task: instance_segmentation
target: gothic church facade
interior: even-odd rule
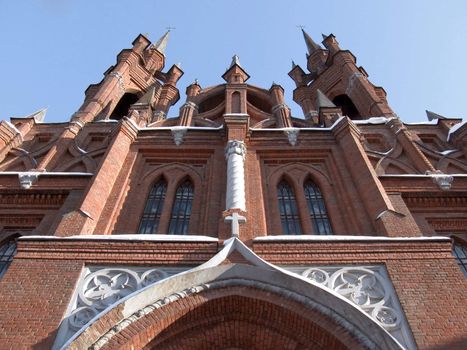
[[[169,32],[154,44],[140,34],[130,48],[121,51],[101,82],[86,89],[84,103],[68,122],[46,123],[43,112],[0,122],[0,349],[465,349],[467,345],[467,281],[464,276],[467,260],[467,126],[461,119],[447,118],[428,111],[429,122],[410,124],[399,119],[388,104],[384,88],[374,85],[351,52],[340,47],[334,35],[324,36],[321,46],[303,31],[307,52],[307,69],[294,64],[289,75],[296,85],[292,99],[302,107],[303,117],[292,117],[280,85],[262,88],[247,84],[249,75],[236,55],[217,86],[203,87],[196,81],[186,88],[186,98],[176,118],[167,118],[169,109],[181,98],[177,82],[184,73],[178,65],[165,69],[165,53]]]

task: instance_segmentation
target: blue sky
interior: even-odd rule
[[[291,106],[294,116],[302,117],[301,109],[292,101],[293,82],[288,76],[292,59],[304,68],[306,48],[297,25],[304,25],[306,31],[319,42],[322,33],[334,33],[342,48],[351,50],[368,73],[372,82],[385,88],[391,108],[405,121],[426,121],[425,108],[449,117],[467,117],[467,32],[467,1],[396,0],[386,1],[364,0],[360,1],[300,0],[293,1],[265,0],[234,1],[212,0],[180,1],[121,1],[117,0],[85,1],[51,0],[22,1],[0,0],[0,35],[1,49],[0,119],[26,115],[42,107],[48,107],[47,122],[67,121],[82,103],[86,86],[100,81],[105,70],[115,63],[116,55],[124,48],[128,48],[139,33],[147,33],[152,42],[162,36],[168,26],[174,27],[166,53],[167,60],[166,69],[179,61],[185,73],[178,85],[184,101],[185,89],[196,77],[203,87],[223,83],[221,76],[229,64],[233,54],[238,54],[244,68],[252,76],[248,82],[268,89],[274,80],[286,89],[287,103]],[[169,117],[178,115],[178,105],[169,111]]]

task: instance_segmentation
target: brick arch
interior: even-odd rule
[[[401,349],[400,345],[386,331],[353,305],[324,288],[278,270],[239,264],[220,265],[192,271],[156,283],[131,295],[97,316],[93,323],[70,340],[62,349],[153,349],[189,349],[209,349],[236,348],[257,349],[269,341],[276,341],[283,346],[268,348],[311,349]],[[256,332],[252,339],[247,339],[253,328]],[[188,342],[179,341],[181,337],[187,338]]]
[[[127,346],[144,349],[169,349],[173,350],[192,349],[263,349],[294,349],[302,347],[317,349],[365,349],[362,345],[341,327],[314,310],[303,316],[304,310],[300,303],[284,300],[280,296],[248,287],[235,287],[228,289],[210,291],[175,302],[165,309],[160,309],[158,313],[151,318],[153,322],[149,324],[143,320],[122,332],[120,339],[125,338]],[[115,337],[115,341],[111,341],[101,350],[114,348],[119,345]],[[332,329],[334,334],[326,330]]]

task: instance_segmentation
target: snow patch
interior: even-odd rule
[[[353,123],[357,125],[372,124],[385,124],[395,117],[393,117],[389,118],[380,116],[382,117],[372,117],[368,119],[364,120],[353,120]]]
[[[451,239],[447,237],[438,236],[426,237],[393,237],[371,236],[363,236],[341,235],[277,235],[275,236],[269,236],[257,237],[253,239],[254,242],[271,241],[392,241],[438,241],[450,241]]]
[[[104,241],[108,240],[131,241],[167,241],[190,242],[218,242],[218,238],[208,236],[194,235],[176,235],[154,234],[117,234],[115,235],[78,235],[66,237],[48,236],[29,236],[21,237],[20,240],[94,240],[98,241],[100,240]]]
[[[447,136],[447,140],[449,143],[452,134],[453,134],[459,129],[467,123],[467,121],[463,121],[463,122],[457,124],[450,128],[449,132]]]

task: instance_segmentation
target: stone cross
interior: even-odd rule
[[[238,214],[238,213],[235,212],[231,215],[224,218],[225,222],[231,222],[231,237],[239,237],[239,225],[240,223],[244,223],[246,222],[246,218],[245,217]]]

